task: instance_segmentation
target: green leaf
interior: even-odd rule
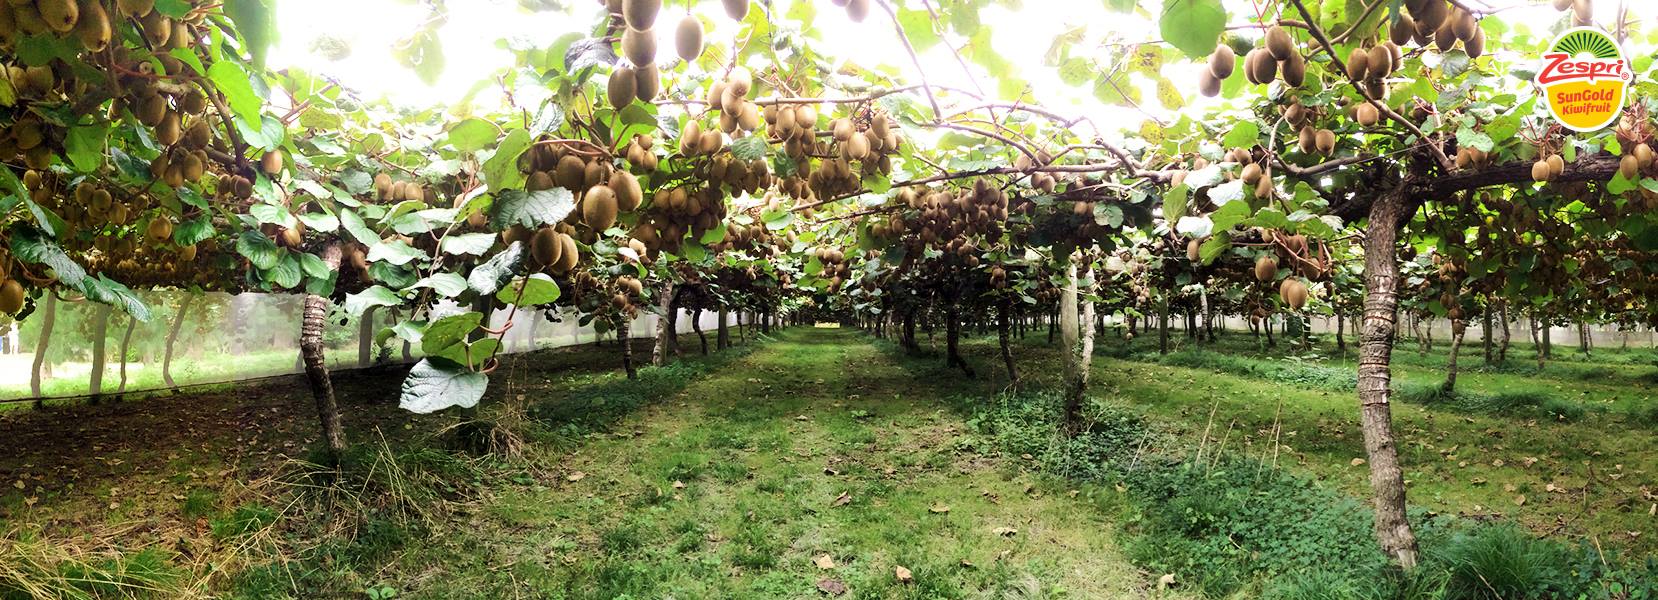
[[[212,237],[216,233],[212,226],[210,217],[204,216],[194,219],[180,222],[173,230],[173,240],[176,245],[187,246],[198,243]]]
[[[750,135],[734,140],[729,147],[733,158],[749,161],[766,157],[768,148],[766,141],[760,135]]]
[[[543,273],[535,273],[521,281],[519,285],[524,286],[521,296],[518,290],[518,286],[506,286],[497,293],[496,298],[504,303],[522,306],[532,306],[549,305],[557,301],[561,294],[561,290],[551,277]]]
[[[934,22],[929,11],[909,8],[899,8],[897,15],[899,25],[917,52],[924,52],[936,45],[942,40],[934,28]]]
[[[371,306],[395,306],[401,302],[394,291],[383,286],[374,285],[356,294],[348,294],[345,299],[344,308],[346,312],[354,317],[359,317]]]
[[[275,267],[282,257],[283,250],[275,245],[271,239],[255,230],[244,231],[239,237],[236,244],[237,251],[259,269],[269,269]]]
[[[11,237],[10,244],[13,257],[26,263],[43,264],[52,270],[55,277],[62,283],[71,287],[81,286],[87,278],[85,270],[71,259],[60,245],[43,234],[40,230],[25,224],[19,223],[12,226],[10,233]]]
[[[466,291],[468,285],[464,277],[454,273],[437,273],[428,277],[423,278],[411,285],[408,289],[431,288],[441,296],[448,298],[454,298]]]
[[[476,406],[487,388],[488,376],[453,364],[441,364],[431,359],[423,359],[413,367],[402,385],[399,403],[401,408],[417,414],[427,414],[452,407],[470,408]]]
[[[530,134],[522,129],[515,129],[504,137],[497,146],[494,154],[485,161],[483,171],[490,189],[500,191],[521,187],[526,177],[519,171],[517,162],[519,157],[531,144]]]
[[[464,312],[441,318],[427,326],[421,337],[421,349],[424,354],[436,355],[453,346],[464,344],[466,340],[483,322],[483,314],[475,312]]]
[[[299,253],[299,261],[302,269],[307,276],[319,279],[325,279],[335,272],[321,259],[313,254],[305,253]]]
[[[380,239],[379,235],[371,228],[353,211],[349,209],[341,209],[339,215],[341,224],[346,231],[361,244],[370,245],[379,243]]]
[[[450,128],[446,141],[457,150],[461,152],[471,152],[485,148],[497,139],[498,131],[495,125],[483,119],[474,117],[463,120]]]
[[[1219,0],[1168,0],[1159,21],[1160,32],[1164,40],[1194,59],[1206,56],[1214,51],[1226,25],[1227,13]]]
[[[208,76],[223,95],[234,114],[248,123],[263,123],[260,112],[263,101],[255,91],[248,73],[238,64],[229,60],[220,60],[212,64],[208,71]]]
[[[303,223],[310,230],[323,233],[331,233],[339,229],[340,225],[340,221],[338,217],[324,213],[305,213],[297,216],[298,220]]]
[[[267,49],[278,39],[278,34],[273,6],[275,0],[225,0],[224,11],[234,24],[236,30],[243,39],[245,48],[250,54],[255,67],[263,67]]]
[[[303,280],[304,276],[300,261],[296,259],[292,253],[284,253],[279,262],[273,267],[263,272],[263,278],[281,288],[288,289],[297,288]]]
[[[1163,207],[1163,217],[1166,221],[1175,222],[1186,214],[1189,189],[1184,183],[1170,188],[1164,195]]]
[[[78,172],[91,172],[102,166],[105,154],[104,147],[108,136],[109,126],[106,122],[90,125],[77,125],[70,128],[64,140],[65,154]]]
[[[401,266],[417,259],[427,258],[427,254],[423,251],[413,247],[399,239],[393,239],[381,241],[371,246],[366,259],[372,262],[384,262],[394,265]]]
[[[470,233],[468,234],[451,234],[443,238],[441,246],[443,252],[452,255],[481,255],[488,251],[495,243],[496,235],[489,233]]]
[[[467,280],[468,285],[476,292],[487,295],[496,293],[521,267],[524,256],[524,243],[516,240],[504,250],[475,267]]]
[[[498,193],[491,207],[492,212],[490,222],[491,228],[498,231],[503,230],[514,224],[521,225],[532,229],[545,225],[553,225],[565,219],[575,208],[575,201],[571,191],[561,187],[530,192],[515,189],[505,190]]]
[[[1223,148],[1246,148],[1254,146],[1257,142],[1260,134],[1259,128],[1254,122],[1242,121],[1235,124],[1221,141]]]

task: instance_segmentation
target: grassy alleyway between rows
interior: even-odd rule
[[[431,540],[428,548],[410,548],[393,571],[422,574],[403,583],[406,597],[711,598],[911,597],[1122,598],[1154,596],[1158,575],[1139,572],[1113,548],[1113,527],[1066,489],[1040,485],[1020,468],[955,447],[967,424],[938,399],[961,390],[962,381],[919,379],[854,329],[794,328],[742,358],[565,451],[532,448],[532,461],[544,462],[553,483],[520,488],[490,499],[472,515],[464,534]]]

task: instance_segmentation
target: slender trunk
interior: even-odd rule
[[[1418,545],[1406,514],[1406,492],[1391,421],[1391,356],[1397,316],[1398,265],[1395,246],[1401,224],[1408,218],[1402,187],[1381,194],[1371,206],[1366,232],[1365,253],[1365,304],[1358,370],[1358,396],[1361,406],[1361,421],[1368,460],[1375,513],[1374,531],[1384,552],[1408,571],[1417,565]]]
[[[1488,301],[1482,312],[1482,330],[1484,362],[1487,365],[1492,365],[1494,358],[1493,319],[1491,304]]]
[[[1003,298],[998,307],[998,334],[1001,353],[1009,379],[1009,386],[1019,386],[1019,376],[1011,350],[1010,339],[1010,330],[1011,326],[1009,313],[1011,302],[1011,298]]]
[[[366,309],[358,320],[358,367],[368,367],[372,362],[373,336],[373,315],[378,306],[371,306]]]
[[[1272,347],[1276,347],[1276,341],[1274,335],[1274,325],[1272,322],[1272,316],[1270,313],[1268,316],[1264,317],[1261,322],[1261,328],[1265,333],[1267,346]]]
[[[1058,316],[1057,318],[1058,312],[1049,314],[1048,323],[1048,333],[1047,337],[1049,346],[1053,344],[1057,326]]]
[[[901,344],[904,349],[911,353],[919,352],[920,349],[915,335],[916,331],[916,310],[912,308],[904,313],[901,334]]]
[[[1160,354],[1168,354],[1169,350],[1169,312],[1168,299],[1166,294],[1160,299],[1159,312],[1159,321],[1158,325],[1159,331],[1159,350]]]
[[[692,326],[699,339],[701,352],[702,355],[708,355],[709,351],[706,337],[700,324],[700,316],[702,311],[700,308],[693,311],[690,316],[692,322]]]
[[[185,292],[172,326],[166,339],[164,352],[162,374],[164,382],[169,388],[176,389],[177,386],[172,377],[170,370],[171,361],[174,353],[175,344],[183,325],[188,311],[197,296],[193,293]]]
[[[670,348],[670,332],[672,325],[671,319],[673,300],[675,289],[673,283],[664,281],[658,291],[658,299],[661,312],[657,321],[656,339],[652,354],[652,364],[658,366],[665,365]]]
[[[42,371],[56,317],[56,307],[57,301],[56,294],[48,290],[44,295],[46,299],[43,309],[44,314],[41,332],[34,354],[31,375],[31,393],[37,399],[36,406],[40,405],[38,399],[42,397]]]
[[[1587,356],[1591,353],[1591,341],[1587,322],[1578,322],[1579,347],[1581,353]]]
[[[1442,389],[1448,392],[1454,391],[1458,370],[1458,356],[1463,341],[1466,325],[1464,321],[1455,318],[1452,322],[1452,338],[1448,361],[1446,378]]]
[[[947,366],[959,367],[969,379],[974,376],[974,372],[967,362],[959,355],[959,339],[961,331],[961,322],[957,303],[952,302],[947,305],[946,314],[946,327],[947,339],[946,360]]]
[[[300,346],[306,372],[314,399],[329,460],[336,466],[345,446],[343,430],[324,354],[324,327],[330,303],[329,299],[313,294],[307,294],[304,299],[300,339]],[[338,270],[342,251],[337,243],[331,243],[320,249],[320,256],[329,270]]]
[[[1346,349],[1345,335],[1345,322],[1340,311],[1335,312],[1336,330],[1336,343],[1338,352],[1345,353]]]
[[[1064,412],[1064,427],[1068,436],[1080,432],[1082,425],[1082,406],[1088,382],[1091,365],[1094,335],[1092,326],[1083,331],[1080,323],[1092,323],[1094,310],[1092,301],[1083,301],[1080,287],[1078,263],[1085,258],[1073,254],[1067,267],[1067,283],[1061,294],[1058,318],[1062,338],[1066,389]],[[1077,314],[1080,303],[1081,315]]]
[[[106,364],[107,325],[113,308],[110,304],[99,304],[96,309],[92,328],[93,340],[89,389],[92,401],[95,403],[101,398],[103,390],[102,381]]]
[[[716,349],[721,350],[731,347],[727,323],[729,316],[729,311],[723,307],[718,310],[718,322],[716,340]]]
[[[137,320],[130,315],[128,317],[128,324],[122,339],[119,349],[120,369],[119,367],[120,379],[118,393],[125,392],[128,381],[127,365],[128,367],[128,354],[133,333],[136,327]]]
[[[623,367],[628,379],[637,379],[637,371],[633,360],[630,336],[632,323],[630,319],[619,318],[615,328],[621,352]]]

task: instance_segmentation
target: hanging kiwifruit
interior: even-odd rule
[[[155,0],[117,0],[116,5],[117,9],[122,16],[133,17],[143,17],[147,15],[152,11]]]
[[[682,155],[689,156],[696,154],[699,148],[702,130],[699,121],[691,120],[686,123],[682,130],[680,140],[680,152]]]
[[[1478,27],[1477,22],[1472,13],[1459,8],[1453,10],[1451,21],[1453,33],[1457,39],[1464,41],[1471,40]]]
[[[658,67],[654,63],[640,66],[634,69],[635,89],[636,97],[647,102],[655,98],[660,90],[660,84]]]
[[[1620,174],[1626,179],[1634,181],[1638,176],[1640,168],[1639,162],[1633,154],[1626,154],[1620,159],[1619,170]]]
[[[642,189],[636,177],[625,171],[619,171],[614,174],[609,184],[615,194],[617,207],[620,211],[629,212],[637,209],[642,200]]]
[[[558,261],[562,246],[558,238],[559,234],[551,227],[542,227],[535,232],[529,243],[531,257],[535,265],[544,267],[549,266]]]
[[[6,279],[0,286],[0,313],[11,314],[16,314],[23,308],[25,297],[24,291],[20,283],[13,279]]]
[[[1300,87],[1304,81],[1306,70],[1304,60],[1299,54],[1292,51],[1286,59],[1284,59],[1281,66],[1282,76],[1284,83],[1290,87]]]
[[[869,142],[867,136],[857,135],[853,135],[848,140],[845,146],[844,150],[846,158],[853,160],[861,160],[867,157],[870,151]]]
[[[622,13],[625,21],[630,29],[648,32],[653,26],[661,7],[661,0],[624,0]],[[643,64],[647,61],[640,61],[635,64]]]
[[[76,35],[84,49],[94,52],[99,52],[109,45],[112,34],[111,25],[107,15],[99,2],[86,2],[83,7],[78,21],[75,27]]]
[[[1531,170],[1531,176],[1534,181],[1539,182],[1545,182],[1549,180],[1551,175],[1551,170],[1547,159],[1541,159],[1533,163]]]
[[[377,174],[374,179],[374,185],[377,197],[382,200],[387,198],[393,181],[387,173],[382,172]]]
[[[870,8],[870,0],[848,0],[845,5],[847,13],[850,19],[856,22],[861,22],[868,16]]]
[[[1326,129],[1320,129],[1315,134],[1315,146],[1319,154],[1327,156],[1332,154],[1335,148],[1336,139],[1333,131]]]
[[[266,175],[272,176],[276,175],[282,171],[284,163],[283,156],[280,150],[272,150],[267,152],[262,156],[260,161],[261,169]]]
[[[1293,310],[1300,310],[1305,304],[1308,298],[1308,290],[1305,284],[1297,277],[1292,276],[1285,279],[1279,289],[1281,299]]]
[[[553,273],[559,275],[567,273],[577,265],[579,257],[579,250],[573,237],[563,234],[558,234],[561,248],[556,262],[551,265]]]
[[[1216,80],[1223,80],[1229,77],[1234,71],[1236,61],[1235,54],[1229,46],[1223,43],[1216,47],[1215,51],[1209,56],[1209,72]]]
[[[1346,63],[1347,70],[1347,74],[1352,81],[1362,81],[1368,78],[1370,73],[1369,66],[1369,53],[1365,50],[1361,48],[1355,48],[1350,54]]]
[[[1278,268],[1277,259],[1269,255],[1262,255],[1257,260],[1254,267],[1254,275],[1259,281],[1266,282],[1273,280],[1276,276]]]
[[[1393,54],[1385,44],[1372,47],[1368,53],[1367,67],[1369,79],[1379,79],[1390,75],[1396,67],[1392,63]]]
[[[1395,44],[1399,46],[1404,46],[1409,44],[1415,34],[1416,25],[1412,17],[1408,14],[1400,13],[1392,25],[1389,32],[1389,39]]]
[[[1415,19],[1419,32],[1425,31],[1430,32],[1437,31],[1445,22],[1449,15],[1449,4],[1443,0],[1428,0],[1422,3],[1420,11],[1412,11],[1412,15]]]
[[[1447,52],[1453,49],[1458,40],[1454,31],[1452,20],[1448,18],[1435,32],[1434,37],[1434,45],[1442,52]]]
[[[157,141],[164,145],[170,146],[176,144],[181,140],[183,133],[180,120],[178,113],[168,111],[156,128],[155,136]]]
[[[1277,69],[1277,62],[1267,50],[1257,48],[1246,55],[1245,66],[1249,81],[1256,84],[1265,84],[1270,82],[1276,77]]]
[[[1301,128],[1298,134],[1298,146],[1301,152],[1307,154],[1313,154],[1316,150],[1316,139],[1317,135],[1316,131],[1312,126],[1308,125]]]
[[[1354,109],[1355,119],[1363,126],[1368,127],[1376,125],[1379,122],[1380,114],[1377,108],[1368,102],[1357,105]]]
[[[583,222],[590,228],[598,232],[602,232],[614,224],[618,210],[618,204],[617,197],[613,189],[606,185],[595,185],[588,190],[582,201]]]
[[[1550,156],[1546,159],[1549,167],[1550,175],[1550,179],[1558,177],[1563,173],[1565,166],[1562,155],[1556,154]]]
[[[1267,30],[1264,40],[1266,48],[1275,60],[1286,60],[1294,51],[1293,41],[1287,31],[1280,26],[1274,25]]]
[[[1199,93],[1206,97],[1214,97],[1218,95],[1221,89],[1222,82],[1212,74],[1208,72],[1199,73]]]
[[[624,55],[633,65],[645,65],[654,63],[656,54],[656,41],[653,33],[649,31],[642,31],[630,28],[623,33],[621,40]]]
[[[1240,178],[1248,185],[1256,185],[1262,177],[1263,171],[1258,163],[1250,162],[1244,165],[1240,173]]]
[[[1654,158],[1654,152],[1648,144],[1644,143],[1638,143],[1631,152],[1636,158],[1641,169],[1649,168],[1653,164]]]
[[[570,153],[560,159],[554,171],[554,183],[559,186],[570,188],[576,188],[585,183],[586,164],[578,157]]]
[[[49,28],[59,33],[67,33],[73,30],[79,18],[79,9],[76,0],[35,0],[35,6],[41,18]],[[12,1],[14,5],[19,4]]]
[[[1473,36],[1464,42],[1464,49],[1467,55],[1471,58],[1477,58],[1483,54],[1485,43],[1485,36],[1483,28],[1475,30]]]
[[[1571,9],[1574,3],[1573,0],[1552,0],[1551,4],[1556,11],[1565,11]]]
[[[749,0],[722,0],[726,13],[734,20],[740,21],[744,19],[749,9]]]
[[[146,228],[146,236],[151,243],[160,244],[170,239],[172,234],[172,224],[170,220],[163,216],[157,215],[151,219]]]
[[[632,104],[635,98],[637,81],[633,69],[623,66],[617,66],[612,72],[607,83],[607,97],[612,107],[618,110]]]
[[[687,62],[695,61],[701,55],[703,48],[703,28],[701,22],[688,13],[680,22],[676,28],[675,37],[676,52],[681,59]],[[746,1],[744,5],[746,10]]]

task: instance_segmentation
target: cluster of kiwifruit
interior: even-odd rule
[[[571,213],[571,221],[579,220],[594,234],[604,231],[614,225],[619,214],[636,210],[643,200],[642,187],[636,176],[626,170],[614,168],[608,156],[580,154],[555,144],[537,144],[521,161],[521,165],[528,173],[524,189],[534,192],[561,186],[578,195],[579,210]],[[633,144],[648,156],[647,141],[641,142],[636,138]]]
[[[1002,265],[993,265],[989,271],[989,282],[992,287],[996,289],[1005,289],[1008,283],[1007,278],[1007,271]]]
[[[1654,162],[1654,153],[1650,146],[1643,142],[1635,145],[1631,148],[1620,158],[1619,171],[1627,179],[1632,181],[1638,178],[1642,173],[1651,169]]]
[[[567,223],[561,223],[556,225],[543,226],[531,231],[521,225],[516,224],[501,232],[502,243],[525,242],[527,246],[526,264],[531,271],[543,272],[553,276],[563,276],[571,272],[579,261],[580,253],[573,226]]]
[[[11,259],[3,253],[0,253],[0,314],[14,315],[22,309],[25,303],[25,291],[21,283],[10,276],[13,268]]]
[[[822,269],[818,276],[829,279],[830,283],[829,288],[830,293],[840,291],[841,286],[851,274],[851,269],[844,252],[838,249],[827,247],[817,247],[812,250],[812,255],[817,258],[822,265]]]
[[[872,0],[830,0],[831,4],[844,8],[847,12],[849,18],[856,22],[862,22],[868,15],[870,11],[870,4]]]
[[[1329,156],[1335,151],[1336,137],[1332,130],[1315,127],[1316,111],[1292,100],[1283,113],[1286,121],[1292,128],[1298,128],[1298,147],[1303,154]]]
[[[1552,6],[1558,11],[1565,11],[1570,10],[1573,14],[1575,26],[1588,26],[1593,25],[1593,5],[1592,0],[1552,0]]]
[[[905,240],[913,239],[916,243],[939,247],[968,236],[984,235],[994,239],[1000,236],[1009,211],[1009,198],[1002,190],[984,178],[976,178],[971,186],[953,192],[937,190],[920,195],[907,188],[899,192],[897,200],[910,208],[900,228],[897,218],[889,219],[888,227],[890,232],[907,234]]]
[[[1467,277],[1466,266],[1460,259],[1449,258],[1445,252],[1436,252],[1432,258],[1436,268],[1435,276],[1443,290],[1439,298],[1440,305],[1448,309],[1447,317],[1455,321],[1461,321],[1464,315],[1459,297],[1456,291],[1458,284]]]
[[[1346,73],[1351,80],[1359,83],[1359,88],[1370,98],[1380,100],[1386,97],[1387,86],[1384,80],[1402,66],[1403,54],[1400,47],[1389,40],[1367,48],[1356,48],[1349,54],[1346,64]],[[1368,106],[1367,102],[1360,106]]]
[[[744,161],[729,154],[721,154],[707,161],[695,164],[692,169],[693,176],[713,184],[724,183],[733,191],[742,191],[752,194],[757,194],[762,190],[770,187],[774,181],[767,163],[764,159],[758,158]]]
[[[1020,151],[1014,161],[1014,167],[1021,172],[1029,172],[1033,169],[1047,166],[1054,161],[1053,155],[1044,150],[1040,150],[1035,153],[1035,158]],[[1030,176],[1030,186],[1046,194],[1052,194],[1057,187],[1059,182],[1056,176],[1047,172],[1032,172]]]
[[[710,109],[719,111],[719,126],[721,131],[734,137],[741,133],[754,132],[762,122],[762,112],[759,106],[748,99],[750,93],[754,91],[752,73],[747,69],[739,66],[731,70],[723,80],[712,83],[708,90],[706,101]]]
[[[658,159],[652,151],[654,144],[654,137],[648,134],[636,134],[626,146],[622,154],[623,158],[629,163],[643,172],[654,172],[658,166]]]
[[[1489,153],[1471,146],[1459,146],[1454,157],[1455,168],[1459,169],[1476,168],[1482,168],[1490,164],[1490,157]]]
[[[382,202],[424,201],[429,204],[435,204],[436,196],[435,191],[429,190],[420,182],[411,180],[395,180],[387,173],[382,172],[375,176],[374,181],[375,199]]]
[[[773,142],[782,143],[785,153],[798,161],[808,159],[815,149],[816,131],[818,116],[817,108],[811,103],[791,104],[775,104],[768,104],[763,108],[761,116],[766,123]]]
[[[1263,162],[1258,162],[1250,150],[1243,148],[1235,148],[1226,155],[1225,160],[1229,162],[1234,162],[1242,165],[1237,176],[1248,186],[1253,186],[1254,197],[1260,199],[1268,199],[1273,197],[1274,187],[1270,166],[1263,166]]]
[[[638,99],[649,101],[655,97],[660,90],[659,69],[655,63],[657,51],[655,34],[652,30],[661,8],[661,0],[614,0],[607,3],[613,15],[619,13],[624,25],[621,40],[622,54],[632,66],[620,65],[613,69],[607,90],[609,99],[618,110]]]
[[[55,149],[61,147],[64,131],[44,121],[32,112],[23,112],[13,123],[0,132],[0,160],[12,161],[20,156],[28,167],[35,169],[44,169],[49,166]],[[21,67],[13,65],[5,68],[5,73],[19,98],[39,98],[56,92],[57,80],[50,66]]]
[[[1288,31],[1276,24],[1267,29],[1262,41],[1262,45],[1251,50],[1244,56],[1244,75],[1251,84],[1266,84],[1280,77],[1288,87],[1300,87],[1305,81],[1306,65]],[[1235,69],[1236,61],[1234,52],[1223,40],[1209,56],[1208,67],[1199,76],[1199,92],[1206,96],[1214,96],[1219,93],[1222,81],[1230,77]]]
[[[1407,12],[1399,14],[1389,30],[1389,39],[1397,46],[1405,46],[1414,41],[1419,46],[1426,47],[1432,44],[1442,52],[1451,50],[1460,41],[1469,57],[1476,58],[1484,53],[1485,35],[1479,26],[1475,15],[1446,0],[1406,0],[1403,5]]]
[[[1558,153],[1552,153],[1538,158],[1531,167],[1531,175],[1533,180],[1537,182],[1547,182],[1559,177],[1563,173],[1565,166],[1564,158]]]
[[[649,207],[642,215],[631,234],[633,238],[642,242],[651,253],[661,250],[677,251],[686,233],[690,232],[699,238],[706,232],[722,225],[727,213],[723,192],[716,185],[693,189],[685,186],[657,190],[653,196]]]
[[[75,38],[85,50],[96,52],[106,48],[113,37],[112,19],[99,0],[10,0],[0,10],[0,40],[9,45],[24,36],[44,35]],[[122,5],[133,3],[117,2]]]
[[[615,291],[611,298],[612,304],[618,310],[631,314],[636,313],[638,309],[638,303],[644,300],[644,287],[642,282],[633,276],[621,275],[613,280],[612,287]]]

